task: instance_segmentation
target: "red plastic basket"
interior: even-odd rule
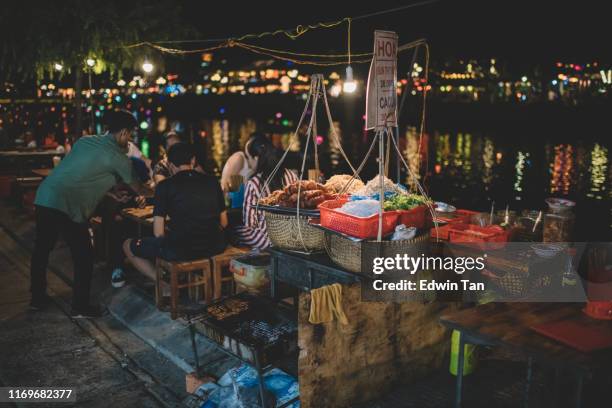
[[[494,247],[503,247],[508,239],[508,232],[501,227],[496,225],[482,227],[470,224],[451,224],[449,232],[449,241],[455,243],[498,243],[502,244]]]
[[[354,237],[363,239],[376,238],[378,233],[378,213],[369,217],[357,217],[335,210],[344,204],[347,200],[341,199],[339,200],[329,200],[322,203],[318,207],[320,211],[320,225]],[[393,232],[399,217],[399,213],[395,211],[387,211],[383,213],[383,219],[382,234],[386,235]]]
[[[403,224],[409,227],[423,228],[425,225],[425,217],[427,206],[423,205],[410,209],[412,210],[398,210],[399,216],[399,222],[397,223]]]
[[[604,320],[612,320],[612,301],[587,301],[584,311],[587,315],[595,319]]]
[[[445,216],[444,213],[437,213],[436,216],[437,219],[442,222],[446,222],[450,224],[457,223],[462,223],[469,224],[471,219],[472,215],[479,213],[475,211],[461,209],[457,209],[456,211]]]
[[[446,217],[440,214],[437,214],[436,217],[440,222],[446,222],[446,224],[438,226],[437,236],[435,227],[430,228],[430,235],[432,239],[436,239],[436,235],[439,239],[449,241],[449,236],[450,230],[453,225],[462,224],[469,224],[471,216],[478,213],[470,210],[457,209],[451,216]]]

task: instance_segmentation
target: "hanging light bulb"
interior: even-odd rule
[[[86,61],[87,66],[92,67],[94,67],[96,62],[95,61],[93,58],[88,58]]]
[[[60,71],[63,69],[63,65],[60,63],[55,63],[54,66],[55,70]]]
[[[346,78],[343,84],[343,92],[348,93],[354,93],[357,87],[357,83],[354,81],[353,76],[353,71],[351,66],[349,64],[346,69]]]
[[[152,63],[146,60],[145,61],[142,65],[142,68],[145,73],[150,73],[153,71],[153,67],[154,68]]]

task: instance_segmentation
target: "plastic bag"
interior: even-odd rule
[[[377,200],[367,199],[363,199],[365,200],[350,201],[346,203],[338,209],[338,211],[351,215],[359,217],[368,217],[378,213],[380,208],[380,202]]]
[[[218,381],[219,388],[211,393],[208,401],[201,406],[201,408],[247,408],[260,407],[259,386],[257,371],[247,364],[243,364],[235,368],[228,370]],[[293,399],[299,396],[299,385],[296,379],[279,369],[275,368],[264,373],[264,386],[267,392],[266,401],[273,402],[276,398],[276,405],[271,403],[267,406],[280,406]],[[287,406],[287,408],[299,408],[301,402],[297,401]],[[232,404],[243,404],[241,405],[230,405]]]
[[[416,234],[417,230],[417,228],[413,227],[407,227],[404,224],[400,224],[395,227],[395,230],[391,238],[392,241],[401,240],[410,240],[414,238]]]

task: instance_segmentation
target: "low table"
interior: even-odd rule
[[[583,304],[561,303],[491,303],[441,316],[440,320],[441,324],[460,333],[455,407],[461,407],[464,352],[464,344],[482,344],[492,346],[502,346],[524,355],[528,358],[527,379],[525,394],[525,406],[528,402],[528,394],[531,378],[531,362],[535,360],[553,367],[571,367],[576,374],[575,406],[580,407],[583,381],[585,377],[590,377],[594,369],[608,365],[612,362],[612,348],[589,353],[584,353],[538,333],[530,328],[535,325],[561,320],[578,322],[590,325],[610,326],[611,322],[591,319],[582,312]]]
[[[153,227],[153,214],[154,206],[150,205],[141,209],[139,208],[126,208],[121,210],[121,215],[125,218],[130,220],[136,223],[138,228],[138,237],[141,238],[142,236],[142,227]]]
[[[44,178],[48,177],[51,173],[53,169],[49,168],[44,168],[46,169],[35,169],[31,170],[32,173],[36,175]]]

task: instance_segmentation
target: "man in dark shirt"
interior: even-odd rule
[[[168,260],[187,260],[213,256],[223,251],[226,245],[224,229],[228,224],[224,198],[220,185],[214,176],[206,175],[194,170],[195,160],[193,148],[185,143],[177,143],[171,147],[168,153],[168,160],[175,171],[175,175],[158,183],[155,194],[154,223],[154,237],[126,240],[124,244],[124,252],[136,269],[150,278],[155,280],[155,258],[159,257]],[[166,217],[170,218],[167,231],[166,229]]]

